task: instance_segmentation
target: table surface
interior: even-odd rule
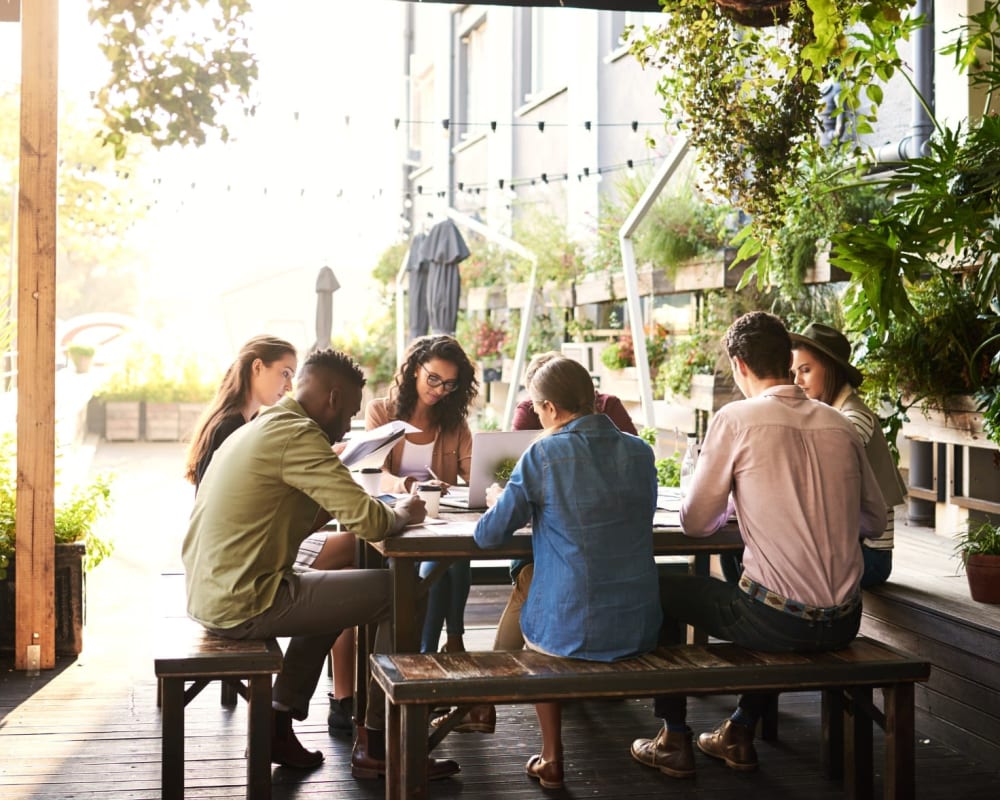
[[[443,511],[440,518],[443,523],[409,527],[401,533],[378,542],[369,543],[382,557],[407,559],[452,558],[467,558],[479,560],[531,556],[531,530],[526,529],[516,532],[511,540],[497,548],[483,549],[477,546],[472,537],[480,512]],[[677,512],[659,511],[653,529],[653,542],[655,555],[693,555],[718,553],[742,548],[742,542],[737,525],[732,521],[709,537],[686,537],[681,530]]]

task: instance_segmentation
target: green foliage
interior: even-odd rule
[[[665,487],[679,488],[680,484],[680,455],[676,453],[669,457],[656,460],[655,465],[657,473],[658,485]]]
[[[72,344],[66,348],[66,353],[70,358],[83,357],[92,357],[96,351],[93,346],[80,344]]]
[[[361,331],[352,331],[348,334],[332,337],[331,346],[348,354],[366,371],[366,376],[373,390],[377,392],[383,387],[392,382],[396,368],[395,335],[395,322],[393,314],[388,311],[372,321]]]
[[[936,407],[946,407],[946,398],[952,395],[973,393],[997,381],[990,365],[1000,348],[1000,316],[980,314],[974,298],[964,287],[959,276],[938,270],[930,278],[907,288],[913,311],[905,316],[893,316],[885,328],[871,327],[862,338],[858,366],[866,377],[864,387],[866,396],[873,401],[886,400],[894,406],[905,396],[907,406],[922,400]]]
[[[217,379],[205,379],[206,370],[195,355],[169,357],[140,342],[133,344],[124,361],[95,393],[95,397],[104,401],[121,402],[136,401],[159,402],[206,402],[214,397],[217,387]]]
[[[400,241],[389,246],[381,253],[375,266],[372,271],[372,276],[376,282],[380,284],[388,301],[392,300],[397,275],[409,250],[410,241]]]
[[[657,429],[652,427],[644,427],[639,432],[639,437],[652,447],[655,447],[657,438]]]
[[[966,530],[962,532],[956,541],[956,553],[960,555],[963,564],[967,563],[969,557],[973,555],[1000,555],[1000,527],[987,521],[970,522]]]
[[[713,374],[721,351],[720,336],[703,333],[696,333],[685,337],[675,337],[670,348],[670,353],[658,374],[657,389],[661,395],[668,392],[675,396],[690,396],[693,375],[699,374]]]
[[[538,286],[550,281],[565,284],[575,280],[584,270],[582,247],[568,236],[566,220],[551,212],[534,207],[528,209],[521,207],[515,219],[512,238],[538,257],[536,280]],[[530,264],[521,258],[511,259],[511,266],[507,279],[511,282],[523,282],[530,278]]]
[[[502,487],[509,479],[517,463],[517,459],[511,458],[506,458],[499,461],[494,470],[494,478]]]
[[[601,360],[605,367],[612,370],[618,370],[635,366],[635,359],[632,335],[629,330],[623,330],[616,341],[608,345],[601,353]]]
[[[473,234],[468,237],[470,256],[460,266],[463,287],[484,287],[502,285],[508,280],[508,274],[515,271],[526,275],[530,266],[520,258],[505,251],[495,244],[484,240],[477,235]],[[510,266],[515,262],[519,264],[516,270]]]
[[[638,263],[649,263],[670,271],[683,262],[714,252],[725,243],[725,220],[732,210],[725,206],[709,204],[693,186],[689,175],[669,191],[661,193],[637,228],[634,237],[635,254]],[[627,216],[643,194],[652,176],[647,169],[632,176],[625,174],[615,183],[616,199],[602,199],[594,266],[604,269],[621,269],[619,232]]]
[[[251,10],[250,0],[152,0],[140,4],[129,0],[93,0],[88,19],[104,29],[101,47],[112,70],[106,84],[96,93],[95,102],[104,115],[103,142],[111,146],[119,159],[126,154],[129,136],[142,135],[158,148],[172,143],[204,145],[209,130],[217,130],[222,141],[228,141],[229,132],[219,113],[225,103],[236,102],[252,113],[248,92],[258,75],[258,66],[247,39],[248,16]],[[203,10],[192,14],[192,1]],[[178,22],[181,14],[189,25]]]
[[[89,570],[95,567],[113,551],[113,545],[97,533],[96,526],[99,519],[110,508],[110,476],[101,475],[88,485],[75,487],[66,501],[57,503],[54,513],[54,535],[57,543],[82,543],[86,545],[85,568]],[[14,436],[7,434],[0,437],[0,580],[5,577],[16,547],[16,448]]]
[[[666,6],[661,27],[630,39],[631,51],[644,66],[659,68],[663,74],[658,88],[665,100],[668,118],[677,119],[698,151],[714,191],[754,217],[754,226],[765,242],[779,228],[787,204],[784,194],[788,178],[818,145],[814,134],[822,84],[835,78],[841,86],[838,112],[849,114],[855,131],[869,133],[882,97],[879,83],[889,80],[901,64],[896,42],[907,38],[915,23],[900,18],[914,0],[884,0],[878,3],[858,3],[851,0],[809,0],[791,3],[788,27],[748,28],[725,16],[712,0],[676,0]]]

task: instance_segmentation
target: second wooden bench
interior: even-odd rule
[[[272,677],[282,668],[283,656],[276,639],[256,640],[234,640],[210,634],[198,624],[186,618],[166,619],[159,635],[154,663],[161,708],[162,741],[161,789],[164,800],[184,797],[184,726],[185,706],[210,682],[217,680],[223,685],[222,701],[224,705],[234,705],[237,693],[248,703],[247,800],[268,800],[271,796],[271,697]]]
[[[427,754],[447,732],[447,727],[428,738],[429,711],[436,705],[508,704],[610,697],[643,697],[674,693],[697,695],[769,691],[822,691],[822,762],[827,776],[844,779],[849,797],[871,797],[873,780],[873,722],[885,731],[884,798],[908,800],[914,796],[914,683],[928,679],[931,665],[870,640],[858,639],[844,650],[819,654],[768,654],[725,643],[666,647],[641,657],[608,664],[553,657],[530,651],[469,653],[372,655],[372,674],[386,692],[387,798],[414,800],[428,797],[426,764]],[[874,688],[882,690],[884,710],[879,710],[871,699]]]

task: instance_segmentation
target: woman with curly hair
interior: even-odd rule
[[[366,428],[373,429],[394,420],[403,420],[418,428],[418,432],[407,434],[390,452],[383,466],[382,490],[397,493],[410,492],[417,483],[439,480],[445,487],[469,478],[472,438],[467,419],[470,406],[479,392],[472,363],[456,339],[445,334],[419,337],[411,343],[398,370],[388,397],[371,400],[366,409]],[[471,562],[465,560],[453,563],[439,581],[431,586],[421,646],[422,652],[436,652],[442,628],[447,621],[447,651],[463,651],[464,613],[471,582]],[[422,562],[420,569],[421,577],[427,577],[436,562]]]

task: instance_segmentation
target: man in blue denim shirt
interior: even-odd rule
[[[577,362],[560,357],[540,367],[528,389],[547,434],[535,442],[522,456],[494,506],[478,521],[474,541],[483,548],[497,547],[530,521],[533,530],[534,578],[521,614],[521,627],[528,647],[549,654],[598,661],[612,661],[652,650],[656,645],[661,618],[656,565],[653,557],[652,522],[656,504],[657,486],[653,449],[637,437],[620,432],[606,416],[594,414],[594,393],[589,373]],[[537,704],[543,738],[543,753],[531,760],[525,769],[548,789],[562,784],[558,704]]]

